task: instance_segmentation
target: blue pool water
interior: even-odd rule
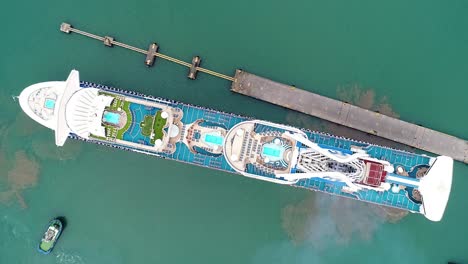
[[[264,146],[263,149],[262,154],[265,155],[273,157],[278,157],[280,156],[281,150],[277,148],[270,147]]]
[[[262,155],[264,158],[268,158],[269,160],[273,162],[282,160],[283,158],[283,154],[285,150],[281,145],[278,145],[274,143],[267,143],[262,146]]]
[[[55,105],[55,100],[53,99],[46,99],[45,102],[45,107],[49,109],[53,109]]]
[[[120,116],[119,114],[111,112],[105,112],[103,118],[105,122],[117,125],[118,123],[119,125]]]
[[[208,134],[206,134],[205,137],[204,141],[208,143],[211,143],[217,145],[222,145],[223,143],[223,137],[218,135]]]

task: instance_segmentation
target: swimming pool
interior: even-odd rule
[[[108,123],[116,125],[118,125],[120,120],[120,115],[116,113],[110,112],[104,112],[103,120]]]
[[[278,161],[283,160],[283,156],[285,151],[285,149],[283,146],[276,143],[270,142],[271,143],[267,143],[262,146],[262,154],[261,154],[263,158],[267,158],[270,162],[274,162]]]
[[[53,99],[48,98],[44,101],[46,102],[44,103],[46,108],[51,109],[53,109],[55,106],[55,100]]]
[[[223,139],[225,139],[221,136],[220,135],[206,134],[204,140],[207,143],[209,143],[217,145],[222,145],[223,143]]]
[[[265,146],[263,148],[262,154],[265,155],[273,157],[280,157],[281,150],[277,148]]]

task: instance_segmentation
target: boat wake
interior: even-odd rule
[[[29,245],[31,245],[35,243],[33,241],[30,237],[30,230],[27,225],[26,225],[15,219],[7,215],[4,215],[0,220],[0,227],[2,227],[1,231],[5,234],[9,234],[8,235],[4,240],[10,239],[13,240],[19,240],[25,242]]]
[[[57,263],[62,264],[80,264],[85,263],[85,262],[82,257],[76,254],[72,253],[62,252],[60,252],[56,255]]]

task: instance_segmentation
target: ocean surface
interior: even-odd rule
[[[101,35],[110,35],[123,42],[146,49],[151,42],[158,42],[162,53],[189,61],[196,55],[202,56],[202,66],[230,75],[238,68],[334,98],[345,100],[466,139],[468,135],[468,1],[374,1],[318,0],[268,1],[245,0],[231,1],[116,0],[112,1],[69,0],[23,1],[3,1],[0,19],[1,38],[0,79],[0,264],[39,263],[236,263],[380,263],[468,263],[468,212],[467,208],[468,166],[455,162],[452,192],[444,219],[438,223],[431,222],[420,215],[389,211],[372,205],[246,178],[230,174],[70,140],[63,148],[55,148],[53,132],[29,119],[12,98],[27,86],[37,82],[66,79],[71,69],[80,70],[81,79],[273,121],[356,137],[365,136],[328,123],[230,92],[230,82],[201,73],[196,81],[187,80],[187,68],[158,59],[153,68],[144,67],[144,56],[119,48],[107,48],[97,41],[76,34],[66,35],[59,31],[60,23],[67,21],[77,28]],[[66,216],[67,226],[53,253],[46,257],[36,252],[36,246],[48,221],[54,216]]]

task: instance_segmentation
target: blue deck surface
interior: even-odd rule
[[[318,132],[303,130],[311,141],[320,144],[346,150],[350,150],[351,146],[358,146],[366,150],[370,156],[388,161],[392,164],[402,166],[410,173],[410,177],[415,177],[413,169],[419,165],[427,166],[430,161],[430,157],[384,147],[369,144],[335,136]],[[409,199],[406,192],[402,189],[399,193],[385,192],[380,192],[364,189],[352,194],[341,191],[345,183],[329,181],[319,178],[299,180],[295,186],[374,203],[409,210],[415,212],[419,212],[420,205]],[[184,115],[181,121],[185,124],[190,124],[197,120],[202,119],[229,129],[240,122],[251,119],[233,114],[224,113],[213,110],[158,98],[158,102],[182,109]],[[225,171],[236,173],[228,164],[223,155],[217,156],[211,156],[192,153],[185,144],[178,142],[176,145],[176,150],[173,154],[155,153],[160,156],[184,162]],[[110,87],[84,82],[82,82],[81,87],[94,87],[122,94],[129,97],[146,98],[142,95],[131,95],[127,94],[123,91],[117,91]],[[259,125],[256,132],[268,131],[268,126]],[[140,120],[144,114],[135,113],[135,114]],[[256,167],[248,167],[247,170],[251,171],[256,170]],[[137,140],[146,140],[136,137],[132,137],[132,141]],[[138,133],[132,132],[134,128],[129,130],[131,136]],[[264,173],[266,177],[275,177]],[[263,172],[254,171],[258,174]],[[134,109],[136,113],[140,110]]]
[[[123,139],[127,141],[148,145],[150,145],[150,137],[144,136],[141,132],[141,128],[140,124],[144,119],[145,116],[150,115],[154,116],[158,109],[153,107],[149,107],[134,103],[129,104],[129,109],[132,115],[132,122],[130,127],[123,135]]]
[[[236,115],[219,112],[199,107],[186,105],[187,104],[177,103],[171,106],[177,107],[183,110],[183,114],[182,122],[185,124],[189,124],[195,122],[196,120],[203,119],[213,124],[218,124],[228,129],[241,122],[248,120],[248,118],[242,117]],[[197,154],[192,153],[185,144],[178,142],[176,145],[176,151],[171,155],[167,155],[167,157],[177,160],[181,160],[190,163],[192,163],[203,166],[222,170],[230,172],[235,172],[227,162],[223,155],[219,156],[210,156],[197,153]]]

